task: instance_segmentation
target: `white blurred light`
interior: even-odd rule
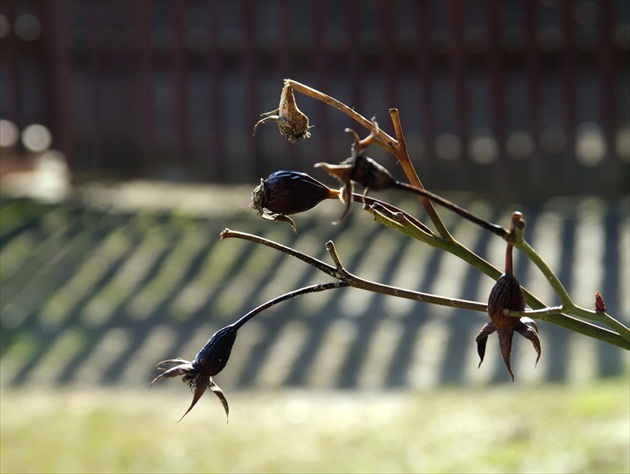
[[[488,135],[479,135],[472,140],[469,146],[469,152],[472,158],[476,163],[483,164],[489,164],[495,162],[499,155],[499,148],[495,139]]]
[[[19,132],[17,126],[13,122],[6,120],[0,120],[0,147],[10,147],[14,146],[17,142],[19,137]]]
[[[31,15],[26,14],[20,16],[15,23],[15,32],[17,36],[21,39],[25,41],[32,41],[38,38],[41,32],[41,26],[39,20],[35,17]]]
[[[606,142],[600,126],[597,123],[587,122],[580,125],[577,130],[576,137],[576,154],[579,161],[585,165],[590,166],[599,165],[604,158],[606,153]]]
[[[462,150],[462,145],[460,140],[456,135],[445,133],[437,136],[434,145],[434,151],[436,155],[445,160],[456,160],[461,156]]]
[[[285,418],[289,421],[296,424],[302,423],[308,419],[310,414],[310,409],[308,404],[303,401],[299,400],[291,400],[286,406],[284,412]]]
[[[52,141],[52,137],[50,132],[45,126],[38,124],[32,124],[25,128],[22,134],[22,142],[25,147],[34,152],[40,152],[49,148]]]

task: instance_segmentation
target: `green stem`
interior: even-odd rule
[[[604,324],[620,334],[620,336],[627,341],[630,341],[630,329],[613,317],[604,312],[590,310],[580,307],[575,304],[559,279],[553,271],[534,249],[527,243],[522,235],[522,231],[518,230],[516,234],[514,246],[529,258],[539,269],[546,278],[562,303],[563,312],[589,320],[595,321]]]
[[[465,261],[495,280],[501,276],[502,272],[455,240],[450,241],[442,239],[436,236],[428,236],[423,232],[419,232],[413,225],[409,225],[406,221],[388,213],[381,208],[368,208],[367,210],[372,213],[376,221],[436,248],[447,251]],[[530,307],[537,311],[525,312],[520,315],[546,321],[550,323],[594,338],[628,350],[630,349],[623,330],[619,331],[619,334],[556,311],[557,307],[550,309],[526,289],[523,288],[526,300]],[[578,311],[577,316],[583,316],[580,310],[587,311],[573,305],[571,311]],[[606,313],[598,313],[600,318]],[[563,307],[563,313],[569,312]],[[519,244],[513,245],[520,249]],[[511,316],[518,316],[515,314],[510,313]]]

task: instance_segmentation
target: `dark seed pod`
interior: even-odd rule
[[[226,365],[230,356],[232,347],[235,341],[238,330],[233,326],[228,326],[221,329],[215,333],[198,353],[192,363],[200,372],[207,376],[211,377],[222,371]]]
[[[519,282],[513,275],[507,274],[503,274],[496,282],[491,291],[488,302],[488,313],[490,318],[497,328],[514,328],[519,321],[518,318],[511,317],[503,314],[504,310],[524,311],[525,307],[525,298]]]
[[[362,155],[360,155],[354,158],[354,164],[349,178],[370,190],[381,190],[396,187],[396,181],[387,169],[372,159]]]
[[[322,183],[307,174],[295,171],[280,170],[273,173],[265,180],[261,180],[261,184],[254,189],[250,206],[261,215],[267,210],[273,214],[288,215],[306,211],[314,207],[324,200],[334,196],[329,188]]]

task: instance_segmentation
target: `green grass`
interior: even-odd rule
[[[4,472],[443,472],[628,472],[630,465],[630,391],[627,378],[584,386],[544,386],[536,389],[513,386],[483,389],[447,389],[430,392],[326,392],[285,390],[265,393],[227,391],[233,412],[227,425],[220,404],[210,394],[180,423],[175,423],[190,402],[190,395],[183,385],[140,391],[119,389],[57,390],[4,390],[1,394],[1,432],[0,471]]]

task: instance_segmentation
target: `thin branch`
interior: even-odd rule
[[[343,267],[341,263],[333,242],[328,240],[326,247],[337,266],[337,270],[352,287],[364,290],[397,297],[444,306],[453,307],[483,312],[486,311],[487,305],[483,303],[461,299],[444,297],[425,293],[407,290],[366,280],[359,277],[349,272]]]
[[[332,241],[327,242],[326,247],[337,266],[333,267],[321,261],[296,250],[267,239],[254,235],[225,229],[221,234],[221,238],[237,238],[246,240],[272,248],[297,258],[338,280],[346,283],[352,287],[383,294],[393,296],[445,306],[462,308],[485,312],[487,306],[483,303],[451,298],[443,297],[425,293],[402,289],[365,280],[354,275],[345,270],[339,261]]]
[[[389,110],[394,127],[397,140],[397,144],[395,147],[395,155],[411,184],[420,189],[424,190],[424,187],[411,161],[407,150],[406,143],[403,132],[398,109],[393,108]],[[431,201],[425,196],[420,195],[419,198],[422,204],[441,237],[449,240],[453,239],[451,235],[441,219]]]
[[[371,130],[373,126],[371,121],[336,99],[306,85],[291,79],[286,79],[285,82],[289,84],[296,91],[327,104],[337,109],[347,115],[367,129]],[[389,152],[395,155],[396,153],[395,144],[396,146],[396,140],[385,132],[380,129],[375,143]]]
[[[231,325],[237,329],[238,329],[255,316],[265,310],[281,302],[306,294],[320,292],[328,290],[350,286],[348,282],[342,281],[323,284],[319,284],[306,287],[281,295],[261,305],[247,313],[234,323]]]
[[[506,238],[509,233],[506,229],[499,225],[491,223],[473,214],[465,209],[442,197],[426,190],[406,183],[396,182],[396,187],[399,189],[414,193],[440,205],[454,212],[464,218],[476,224],[502,238]]]

